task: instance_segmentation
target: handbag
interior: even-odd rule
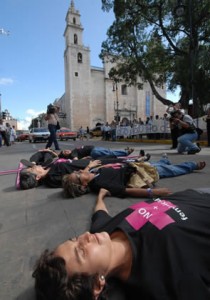
[[[57,121],[56,129],[59,130],[61,128],[60,125],[59,121]]]
[[[148,162],[133,162],[128,164],[132,166],[136,169],[136,173],[131,176],[127,185],[127,187],[138,188],[149,187],[154,186],[154,185],[159,179],[159,174],[156,168],[153,166]]]

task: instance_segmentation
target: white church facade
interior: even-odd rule
[[[129,121],[137,120],[140,118],[145,121],[146,117],[158,115],[162,117],[166,110],[166,106],[156,99],[150,87],[149,83],[144,83],[141,90],[134,86],[128,86],[122,82],[113,85],[113,81],[109,77],[109,72],[112,66],[111,63],[104,62],[103,68],[95,67],[91,67],[90,56],[90,49],[83,44],[83,28],[81,24],[80,15],[79,11],[75,9],[74,1],[72,0],[66,16],[66,27],[64,33],[65,43],[64,58],[65,80],[65,92],[63,96],[59,101],[62,112],[66,115],[65,125],[72,130],[78,130],[81,126],[85,129],[88,125],[91,129],[98,123],[110,123],[119,116],[120,121],[126,120]],[[164,97],[166,92],[164,87],[158,89],[159,93]]]

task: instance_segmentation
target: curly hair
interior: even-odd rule
[[[68,198],[73,198],[81,196],[89,192],[89,188],[78,184],[73,183],[69,178],[69,174],[65,175],[64,175],[62,180],[62,184],[64,191],[64,196]]]
[[[28,189],[34,188],[38,186],[39,184],[38,180],[36,180],[36,175],[24,169],[20,173],[20,188],[25,190]]]
[[[34,269],[32,276],[35,280],[35,286],[36,300],[85,300],[94,300],[93,290],[96,279],[98,274],[93,275],[81,274],[76,274],[71,277],[67,275],[65,260],[61,257],[55,256],[53,250],[51,253],[47,248],[41,255],[39,259],[36,263]],[[106,299],[106,287],[105,289],[100,297],[101,300]]]

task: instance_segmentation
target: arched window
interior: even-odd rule
[[[78,43],[78,39],[77,34],[74,34],[74,44],[77,44]]]
[[[73,20],[73,24],[76,24],[76,18],[74,16]]]
[[[79,52],[77,56],[78,58],[78,63],[82,63],[82,54],[80,53]]]

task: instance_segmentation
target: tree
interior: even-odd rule
[[[166,84],[168,90],[173,91],[180,86],[180,101],[183,107],[187,109],[190,99],[192,99],[196,108],[196,112],[200,112],[204,104],[209,102],[210,80],[210,14],[210,4],[209,0],[203,0],[199,1],[193,0],[128,0],[102,0],[102,10],[107,11],[113,9],[115,16],[115,20],[108,30],[107,35],[107,39],[102,44],[102,50],[100,56],[103,59],[108,59],[117,65],[110,72],[110,77],[118,80],[123,79],[130,85],[137,84],[141,89],[141,84],[139,78],[149,82],[153,92],[159,101],[167,105],[173,103],[168,99],[162,98],[156,87],[161,84]]]

